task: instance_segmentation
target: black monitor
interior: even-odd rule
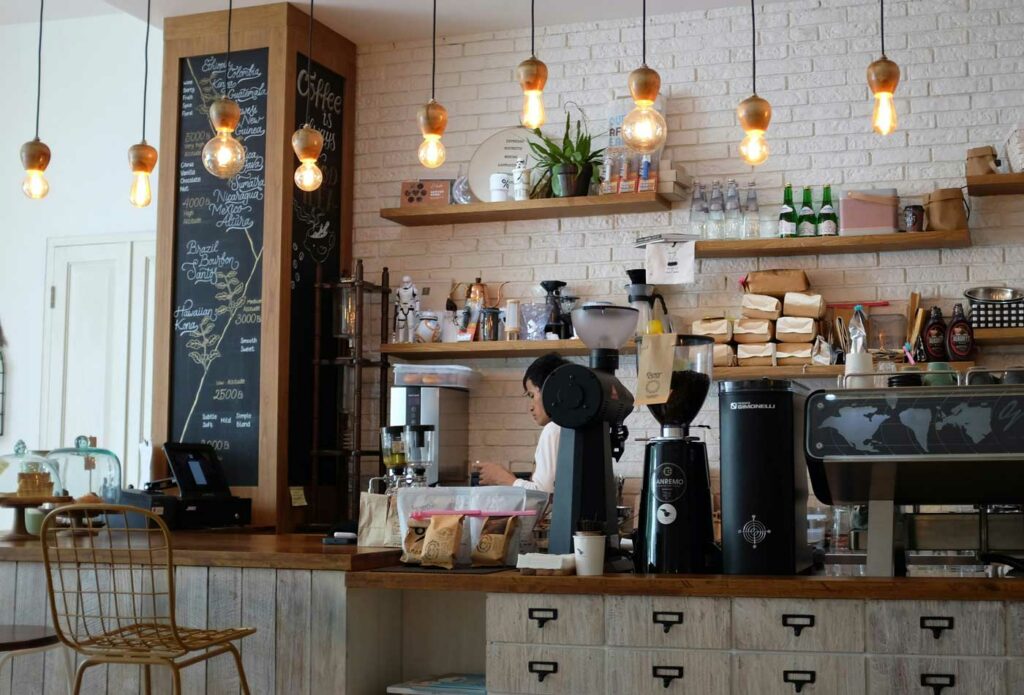
[[[231,492],[222,471],[219,459],[214,449],[207,444],[185,443],[169,443],[162,447],[167,458],[172,475],[176,481],[181,498],[200,497],[231,497]]]

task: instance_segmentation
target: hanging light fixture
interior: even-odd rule
[[[320,156],[324,143],[322,134],[312,126],[310,115],[310,107],[312,96],[312,52],[314,21],[314,0],[310,0],[309,17],[309,27],[306,74],[306,109],[304,125],[294,132],[291,140],[293,149],[300,162],[300,166],[296,170],[294,176],[294,182],[299,189],[308,192],[317,190],[323,182],[323,175],[316,163]]]
[[[531,0],[531,56],[518,65],[516,71],[517,79],[523,90],[524,99],[521,120],[522,125],[530,129],[537,129],[546,122],[546,116],[543,100],[543,90],[548,77],[548,70],[546,65],[535,56],[535,31],[534,8],[535,0]]]
[[[246,154],[245,147],[232,135],[241,120],[241,110],[237,103],[230,98],[230,79],[231,35],[233,0],[228,0],[227,37],[226,63],[224,77],[224,94],[213,101],[209,108],[209,117],[216,134],[205,145],[202,152],[202,160],[205,168],[213,175],[225,179],[231,178],[240,172],[244,165]]]
[[[773,109],[768,101],[757,95],[756,88],[756,44],[757,40],[756,23],[755,0],[751,0],[752,38],[752,95],[741,102],[737,108],[737,116],[740,124],[746,134],[739,147],[740,153],[744,161],[753,166],[759,165],[766,161],[769,155],[769,148],[764,136],[769,126]]]
[[[431,100],[419,109],[418,116],[419,126],[424,139],[418,150],[418,158],[422,165],[428,168],[437,168],[444,163],[446,156],[446,151],[441,139],[447,124],[447,110],[435,100],[436,66],[436,28],[437,0],[433,0],[432,66],[431,79]]]
[[[129,148],[128,156],[133,178],[129,198],[130,203],[136,207],[146,207],[151,203],[152,195],[150,180],[150,176],[157,162],[158,155],[157,150],[146,142],[146,110],[148,86],[148,49],[150,32],[151,0],[147,0],[146,33],[144,59],[144,83],[142,109],[142,141]]]
[[[667,125],[663,116],[653,107],[660,90],[660,74],[646,65],[646,0],[642,1],[642,65],[630,73],[628,80],[629,88],[636,107],[624,119],[621,133],[624,143],[633,150],[642,154],[652,153],[660,148],[665,142],[667,134]]]
[[[23,194],[32,199],[40,199],[46,196],[49,190],[49,185],[44,175],[51,158],[51,153],[49,147],[39,139],[39,129],[41,86],[41,65],[44,0],[40,0],[39,36],[37,58],[37,96],[35,130],[35,135],[34,139],[22,145],[20,152],[21,161],[26,173],[22,186]]]
[[[893,96],[901,76],[899,66],[894,62],[888,59],[885,54],[884,19],[884,0],[880,0],[880,15],[881,57],[870,64],[867,69],[867,82],[874,96],[875,103],[872,116],[872,127],[875,132],[885,136],[891,133],[897,128],[897,117]]]

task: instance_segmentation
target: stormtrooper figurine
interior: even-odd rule
[[[395,290],[395,314],[393,342],[400,343],[412,343],[415,339],[416,320],[420,309],[420,295],[410,276],[406,275],[402,277],[401,286]]]

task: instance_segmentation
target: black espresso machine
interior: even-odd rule
[[[222,470],[218,456],[213,448],[206,444],[166,443],[163,448],[173,477],[147,483],[143,490],[129,488],[121,491],[121,503],[151,511],[161,517],[170,529],[201,529],[248,525],[251,521],[251,500],[232,495]],[[177,488],[177,494],[168,493],[172,488]]]

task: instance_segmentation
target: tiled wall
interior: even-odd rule
[[[963,186],[963,161],[967,147],[1003,143],[1011,128],[1024,121],[1024,7],[1019,0],[912,0],[886,3],[886,49],[904,72],[896,97],[900,128],[886,139],[870,132],[871,101],[864,69],[879,53],[878,3],[872,0],[799,0],[758,6],[758,92],[772,103],[771,158],[755,171],[742,164],[735,149],[742,136],[733,110],[750,92],[750,9],[742,7],[650,17],[647,62],[661,73],[669,129],[667,155],[701,179],[756,180],[765,220],[776,217],[784,181],[799,186],[831,183],[839,188],[895,185],[903,196],[920,195],[937,186]],[[396,276],[408,273],[421,282],[471,281],[477,275],[492,283],[511,281],[505,296],[537,299],[540,280],[558,278],[583,297],[624,301],[625,269],[641,264],[644,256],[630,245],[638,232],[686,227],[688,203],[664,213],[477,225],[404,228],[379,219],[378,208],[397,205],[400,180],[453,176],[467,164],[478,144],[498,129],[517,125],[521,96],[512,71],[529,54],[529,29],[516,31],[443,38],[438,48],[437,99],[448,108],[447,164],[433,173],[418,166],[416,110],[429,97],[430,41],[360,47],[357,117],[355,250],[372,273],[387,264]],[[1024,287],[1024,196],[972,200],[971,227],[975,246],[970,249],[701,261],[695,284],[666,291],[671,311],[688,319],[738,307],[737,278],[755,268],[801,267],[828,300],[890,300],[899,312],[912,290],[948,311],[969,286],[1006,283]],[[626,75],[640,63],[640,17],[635,19],[537,28],[537,54],[551,70],[545,96],[550,122],[558,123],[569,101],[582,107],[595,132],[603,129],[612,100],[627,96]],[[473,398],[471,459],[530,461],[537,432],[525,412],[519,381],[526,362],[476,362],[488,377]],[[714,464],[717,458],[716,401],[710,398],[700,421],[714,426],[708,435]],[[621,471],[637,475],[643,447],[630,444]],[[636,435],[648,434],[653,420],[639,411],[627,422]],[[1024,359],[1012,350],[985,349],[985,361]],[[443,37],[445,12],[470,11],[442,1],[438,25]]]

